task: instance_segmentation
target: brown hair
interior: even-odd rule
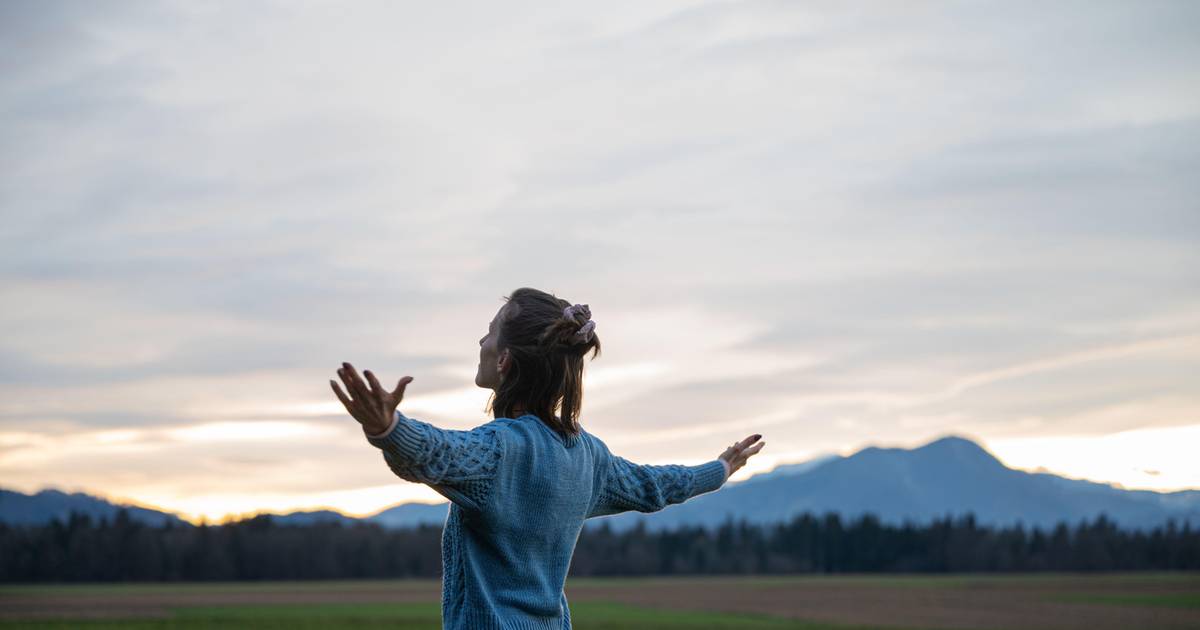
[[[581,342],[572,339],[588,318],[582,313],[569,317],[564,316],[564,309],[573,304],[549,293],[528,287],[517,289],[508,297],[503,319],[499,323],[498,350],[508,349],[512,363],[488,405],[500,417],[512,417],[518,408],[537,416],[550,427],[564,436],[577,436],[581,430],[577,419],[582,405],[584,356],[591,350],[593,359],[600,354],[600,342],[593,332],[589,341]],[[560,406],[561,414],[556,417],[555,412]]]

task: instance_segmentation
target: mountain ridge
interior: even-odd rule
[[[980,524],[1050,527],[1062,521],[1074,522],[1104,514],[1124,528],[1143,529],[1164,524],[1170,519],[1200,524],[1200,489],[1165,492],[1126,489],[1113,485],[1041,472],[1030,472],[1009,468],[977,442],[955,434],[946,434],[916,448],[867,446],[848,456],[824,454],[803,462],[785,464],[652,514],[631,512],[588,520],[586,528],[606,525],[618,530],[642,524],[654,530],[689,525],[715,526],[730,518],[766,523],[785,521],[804,512],[821,513],[836,512],[849,519],[870,512],[886,522],[926,522],[934,518],[972,512]],[[116,504],[88,494],[47,489],[31,496],[0,488],[0,522],[12,524],[46,523],[55,518],[65,520],[72,507],[95,518],[111,518],[124,506],[132,519],[152,524],[188,524],[176,514],[140,506]],[[282,525],[375,523],[390,528],[444,523],[449,503],[399,503],[360,519],[327,509],[293,511],[283,514],[263,513]]]

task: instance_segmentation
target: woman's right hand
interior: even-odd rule
[[[765,442],[760,442],[755,445],[762,436],[759,434],[749,436],[743,440],[734,444],[728,448],[720,455],[719,459],[726,462],[729,466],[730,470],[730,476],[744,465],[749,458],[760,451],[763,446],[765,446]]]
[[[384,389],[370,370],[363,371],[369,383],[365,383],[351,364],[344,362],[337,373],[345,385],[349,395],[342,392],[335,381],[330,380],[331,387],[350,415],[362,425],[364,431],[371,435],[379,434],[388,429],[394,417],[395,411],[402,399],[407,385],[414,379],[410,376],[401,377],[395,390],[391,391]]]

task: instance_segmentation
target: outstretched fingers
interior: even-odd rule
[[[744,464],[750,457],[756,454],[765,446],[766,442],[761,442],[756,445],[743,451],[739,456],[739,461]]]
[[[347,395],[343,393],[341,389],[334,380],[330,379],[330,384],[336,396],[345,407],[348,412],[352,412],[352,402]]]
[[[398,403],[401,399],[402,400],[406,387],[414,378],[410,376],[404,376],[399,380],[395,390],[391,393],[396,399]]]
[[[375,397],[380,398],[390,393],[382,387],[373,373],[369,370],[364,370],[364,374],[370,387],[370,391]]]
[[[730,474],[743,467],[748,459],[758,453],[767,443],[761,442],[747,448],[748,444],[753,444],[759,439],[763,437],[761,433],[745,439],[738,443],[731,446],[721,456],[726,462],[730,463]]]
[[[758,453],[765,446],[766,442],[759,442],[762,436],[761,434],[754,434],[736,443],[729,447],[722,453],[721,458],[729,464],[731,474],[741,468],[751,456]]]
[[[761,434],[755,434],[750,436],[749,436],[737,444],[738,450],[744,450],[762,437]]]
[[[730,456],[735,457],[739,456],[752,444],[761,438],[761,434],[754,434],[732,445],[726,452],[730,454]]]
[[[397,404],[401,401],[406,387],[414,378],[410,376],[401,377],[394,391],[388,391],[381,385],[373,373],[369,370],[364,370],[364,374],[367,378],[371,388],[371,392],[380,400],[382,401],[389,397],[395,400]]]
[[[350,395],[357,399],[368,399],[370,392],[351,364],[344,362],[342,369],[338,370],[339,377],[343,380]]]
[[[736,442],[727,449],[727,451],[741,451],[760,438],[761,438],[761,434],[754,434],[738,442]]]
[[[343,393],[337,383],[331,379],[330,382],[331,387],[339,400],[344,406],[349,414],[358,422],[362,424],[363,422],[358,409],[354,401],[344,393]]]

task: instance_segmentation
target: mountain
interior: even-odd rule
[[[717,526],[730,518],[760,523],[782,522],[807,511],[820,515],[834,511],[848,520],[869,512],[890,523],[927,523],[930,519],[972,512],[980,525],[1008,525],[1018,522],[1047,529],[1063,521],[1073,524],[1104,514],[1124,529],[1148,529],[1165,524],[1170,519],[1200,525],[1200,490],[1167,493],[1122,489],[1106,484],[1010,469],[979,445],[963,437],[947,436],[914,449],[867,447],[850,456],[825,455],[806,462],[785,465],[652,514],[631,512],[588,520],[588,528],[607,525],[621,531],[643,521],[650,530],[687,525]],[[0,523],[44,523],[56,518],[64,519],[72,509],[94,516],[112,518],[120,506],[90,495],[46,490],[32,496],[0,489]],[[330,510],[271,515],[275,523],[294,525],[328,522],[352,523],[362,520],[391,528],[444,524],[449,504],[404,503],[359,520]],[[135,520],[156,524],[166,521],[185,525],[178,515],[126,505]]]
[[[831,461],[842,459],[841,455],[831,454],[826,454],[804,462],[780,465],[767,472],[757,474],[740,482],[732,482],[726,486],[727,488],[736,485],[748,483],[756,483],[781,477],[797,475],[808,472],[817,467]]]
[[[948,436],[914,449],[867,447],[848,457],[833,458],[795,474],[760,475],[652,514],[626,513],[589,520],[589,528],[606,523],[618,531],[644,521],[646,528],[657,529],[688,525],[715,526],[729,518],[765,523],[784,521],[803,512],[819,513],[836,512],[849,519],[870,511],[884,521],[899,524],[907,520],[924,523],[934,518],[973,512],[979,524],[1008,525],[1019,522],[1027,526],[1051,527],[1064,520],[1072,524],[1104,513],[1124,529],[1146,529],[1165,524],[1168,518],[1200,524],[1200,491],[1193,490],[1170,493],[1121,489],[1110,485],[1010,469],[979,445],[962,437]]]
[[[127,509],[131,518],[136,521],[156,526],[168,521],[175,525],[191,525],[175,514],[132,505],[116,504],[96,496],[83,493],[68,494],[54,489],[46,489],[32,496],[0,488],[0,523],[11,525],[46,524],[56,519],[66,522],[71,512],[83,513],[95,519],[105,518],[111,520],[121,508]],[[270,516],[273,523],[281,525],[298,526],[335,522],[346,525],[362,522],[373,522],[389,528],[409,527],[421,524],[442,525],[447,517],[448,503],[433,504],[409,503],[395,506],[363,519],[348,516],[332,510],[298,511],[285,514],[264,513],[257,516]],[[241,518],[252,518],[248,515]]]
[[[269,514],[274,524],[294,526],[306,526],[321,523],[338,523],[345,525],[355,524],[360,520],[332,510],[317,510],[315,511],[299,511],[281,515]]]
[[[173,513],[129,505],[115,504],[101,498],[82,493],[67,494],[53,489],[44,490],[33,495],[28,495],[18,492],[0,489],[0,522],[12,525],[23,524],[43,524],[58,519],[65,522],[71,512],[83,513],[94,519],[113,519],[121,508],[126,508],[132,520],[156,526],[169,522],[174,525],[188,525],[188,523]]]
[[[449,506],[449,502],[437,503],[439,504],[407,503],[401,504],[384,510],[366,518],[367,521],[377,523],[388,528],[412,527],[421,524],[431,524],[440,526],[445,522]]]

